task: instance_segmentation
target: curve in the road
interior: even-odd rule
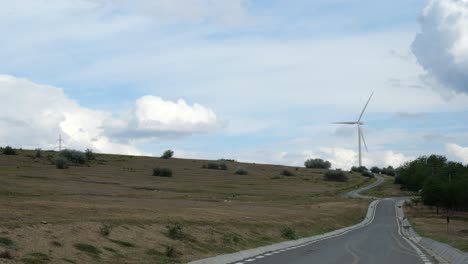
[[[396,263],[406,264],[421,263],[427,264],[432,263],[419,248],[401,235],[399,225],[396,219],[396,205],[397,199],[383,199],[377,206],[375,217],[371,223],[364,227],[350,231],[341,235],[286,249],[270,252],[240,261],[234,262],[236,264],[244,264],[248,263],[257,264],[285,264],[328,263],[332,264],[351,263],[362,263],[366,264],[381,263],[385,264]]]

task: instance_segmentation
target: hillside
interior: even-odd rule
[[[43,151],[42,157],[35,157],[34,151],[20,151],[15,156],[0,155],[0,247],[11,253],[12,260],[0,258],[0,263],[177,263],[272,243],[290,238],[321,233],[359,222],[366,213],[368,202],[341,198],[340,193],[368,183],[368,178],[352,174],[348,182],[343,183],[323,181],[323,170],[231,162],[225,162],[228,170],[216,170],[201,168],[209,161],[111,155],[98,155],[86,165],[71,167],[65,170],[60,170],[50,163],[56,153]],[[170,168],[173,172],[173,178],[151,176],[154,167]],[[237,175],[233,172],[239,167],[244,167],[249,175]],[[280,176],[282,169],[289,169],[295,176]]]

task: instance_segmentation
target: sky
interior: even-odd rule
[[[362,120],[368,151],[363,153],[365,166],[398,166],[421,155],[435,153],[468,164],[468,94],[468,0],[315,0],[68,0],[0,1],[0,34],[2,41],[0,48],[0,145],[28,148],[56,149],[60,133],[66,147],[81,150],[88,148],[101,153],[160,156],[165,149],[173,149],[178,158],[216,159],[225,158],[248,162],[281,164],[299,166],[308,158],[323,158],[331,161],[334,168],[348,168],[357,164],[357,130],[354,126],[332,125],[337,121],[356,121],[370,94],[375,93]]]

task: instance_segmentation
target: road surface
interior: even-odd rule
[[[234,262],[236,264],[309,264],[313,263],[334,264],[341,264],[345,263],[356,264],[388,264],[427,264],[432,263],[424,253],[412,243],[402,236],[400,230],[400,225],[397,220],[396,209],[398,198],[389,198],[381,200],[378,204],[373,221],[367,226],[351,231],[340,236],[287,249],[267,253],[240,261]],[[352,192],[350,196],[355,197],[359,195],[360,190]],[[371,186],[376,186],[382,182],[380,176],[378,181]]]

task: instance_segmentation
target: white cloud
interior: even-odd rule
[[[216,115],[211,109],[196,103],[191,106],[181,99],[175,102],[169,101],[165,101],[159,97],[150,95],[139,98],[136,102],[134,107],[125,119],[111,119],[107,124],[106,132],[111,135],[119,137],[130,138],[148,138],[166,136],[176,136],[208,132],[220,127],[221,122]]]
[[[446,145],[446,149],[449,155],[451,155],[465,163],[468,163],[468,149],[467,147],[463,147],[453,143],[447,143]]]
[[[182,100],[176,102],[166,101],[156,96],[145,96],[137,100],[135,107],[126,118],[115,117],[110,113],[83,107],[73,100],[67,97],[60,88],[37,84],[25,79],[20,79],[6,75],[0,75],[0,96],[2,100],[2,110],[0,114],[0,142],[11,142],[21,146],[33,146],[52,147],[59,133],[63,134],[67,147],[80,149],[92,148],[100,152],[128,154],[144,154],[136,147],[135,140],[156,137],[156,136],[187,135],[194,133],[208,132],[219,125],[218,119],[212,110],[201,105],[197,104],[190,106]],[[127,133],[116,140],[110,131],[117,126]]]
[[[468,94],[468,0],[430,0],[423,12],[420,19],[421,31],[416,37],[412,46],[413,51],[421,65],[426,69],[427,73],[425,77],[434,87],[443,93],[443,95],[448,96],[447,91],[442,88],[447,87],[457,92]]]
[[[402,153],[400,153],[392,151],[385,151],[383,154],[383,159],[381,163],[384,166],[389,166],[398,167],[408,161],[410,161],[414,159],[415,158],[411,156],[407,156]]]

